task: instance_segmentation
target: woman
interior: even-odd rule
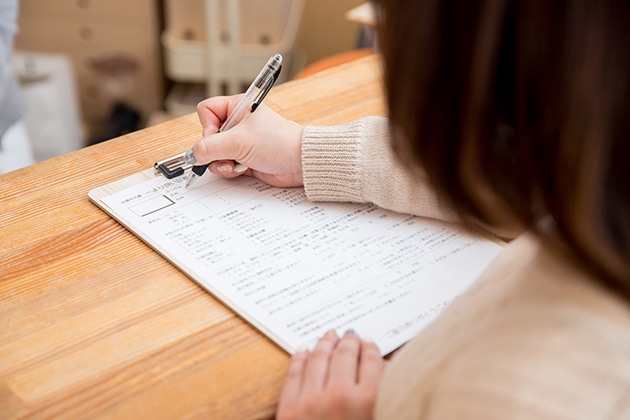
[[[626,124],[630,107],[630,4],[626,1],[515,1],[465,2],[378,0],[389,119],[365,118],[340,127],[301,127],[264,108],[229,132],[213,135],[238,98],[214,98],[203,102],[197,107],[205,137],[193,147],[199,162],[215,161],[209,169],[226,177],[238,176],[231,158],[251,168],[244,173],[278,186],[304,186],[310,200],[369,201],[388,208],[429,217],[457,218],[470,228],[489,227],[498,232],[519,232],[470,290],[385,364],[374,345],[350,333],[340,338],[330,331],[313,350],[300,352],[293,357],[278,409],[278,418],[483,418],[630,419],[630,175],[630,147]],[[402,185],[404,193],[392,196],[389,185]]]

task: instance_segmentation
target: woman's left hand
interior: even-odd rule
[[[346,334],[341,340],[334,331],[328,331],[317,344],[312,352],[302,351],[295,354],[292,359],[281,395],[277,413],[277,419],[368,419],[372,418],[378,388],[386,363],[380,355],[378,348],[374,343],[363,341],[354,333]]]

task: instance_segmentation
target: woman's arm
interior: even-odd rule
[[[198,113],[203,129],[203,138],[193,146],[195,157],[200,164],[212,162],[208,169],[229,178],[244,175],[253,176],[271,185],[283,187],[304,186],[308,197],[317,201],[371,202],[385,208],[399,212],[434,218],[449,219],[447,212],[441,209],[432,190],[419,171],[411,172],[395,156],[389,145],[388,119],[381,117],[367,117],[339,126],[301,126],[284,118],[264,105],[238,125],[229,131],[217,133],[218,128],[238,102],[239,96],[211,98],[199,104]],[[235,161],[249,167],[245,172],[239,173],[235,171]]]
[[[365,117],[344,125],[328,127],[306,126],[302,138],[302,168],[305,189],[309,198],[318,201],[337,201],[370,202],[382,207],[399,212],[446,220],[450,220],[448,212],[441,208],[432,189],[419,171],[412,172],[395,155],[390,145],[388,120],[383,117]]]

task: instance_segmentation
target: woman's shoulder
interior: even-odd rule
[[[529,413],[538,418],[624,418],[611,414],[630,405],[630,318],[623,319],[592,307],[575,305],[572,301],[535,301],[529,300],[497,312],[495,322],[488,323],[468,345],[453,352],[449,361],[435,378],[433,406],[451,407],[454,399],[461,401],[462,414],[471,414],[471,409],[487,408],[490,412]]]
[[[489,414],[505,414],[504,418],[512,417],[507,413],[527,413],[536,418],[575,418],[594,419],[626,418],[620,412],[630,408],[630,317],[624,321],[616,317],[611,317],[599,310],[562,303],[527,301],[496,313],[496,320],[488,324],[468,346],[458,349],[435,378],[432,405],[436,410],[445,409],[453,412],[453,418],[462,418],[481,408]]]

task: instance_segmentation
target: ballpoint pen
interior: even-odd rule
[[[252,113],[256,110],[278,78],[282,67],[282,62],[283,58],[279,53],[270,58],[264,67],[247,90],[233,111],[219,129],[218,132],[223,132],[230,129],[242,121],[248,113]],[[198,165],[192,167],[192,172],[186,184],[187,189],[195,180],[195,179],[203,174],[209,165],[210,164]],[[192,148],[183,154],[184,164],[190,164],[194,165],[196,161]]]

